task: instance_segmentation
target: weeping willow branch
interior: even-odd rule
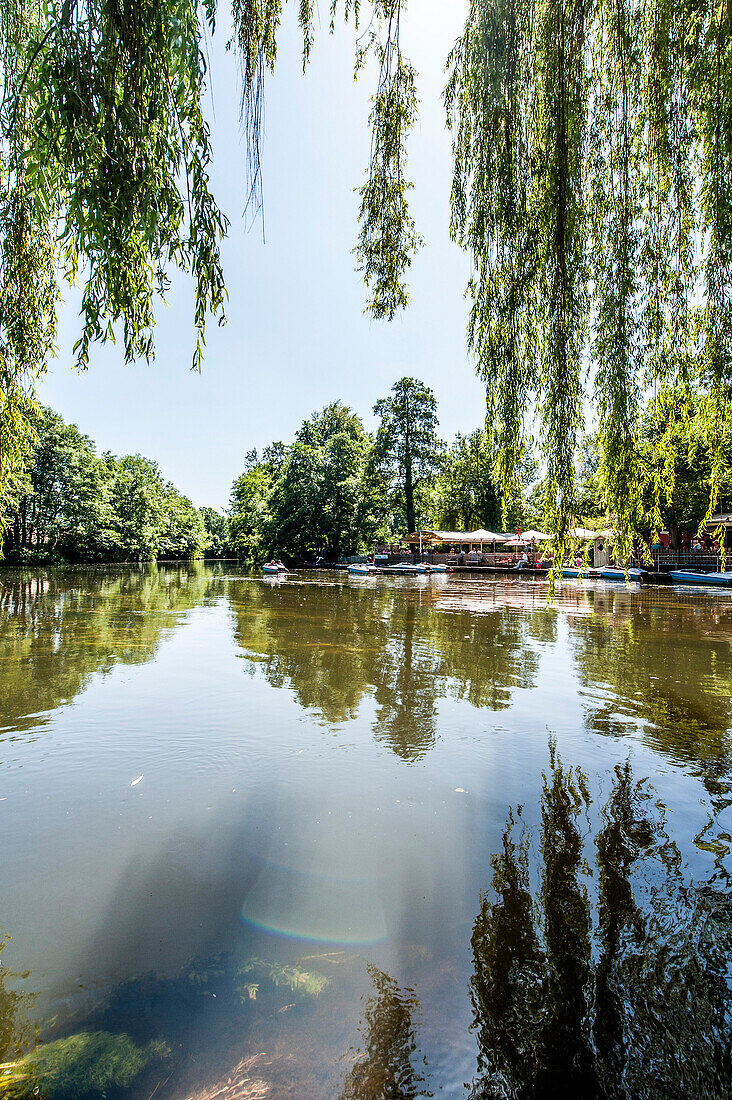
[[[415,70],[402,56],[399,44],[401,0],[378,0],[373,17],[385,25],[383,36],[372,30],[357,57],[357,72],[368,53],[374,53],[379,61],[379,81],[370,116],[372,136],[370,165],[367,181],[360,190],[359,222],[361,227],[356,252],[370,296],[366,309],[376,318],[393,319],[396,312],[408,305],[408,295],[404,275],[421,240],[409,211],[406,196],[412,185],[405,177],[406,139],[417,117]]]
[[[671,0],[471,0],[465,29],[449,57],[445,98],[453,139],[452,235],[472,256],[468,342],[487,386],[489,421],[499,441],[498,472],[505,486],[515,483],[527,413],[538,409],[547,491],[547,520],[558,533],[557,552],[569,551],[574,502],[575,448],[586,410],[595,423],[600,453],[599,479],[609,520],[616,529],[616,551],[627,558],[640,531],[658,525],[662,502],[673,494],[677,470],[672,447],[683,410],[694,410],[683,424],[691,439],[704,437],[712,460],[708,516],[729,481],[731,456],[729,442],[732,334],[732,64],[729,5],[675,3]],[[654,454],[649,462],[638,415],[646,400],[663,392],[668,421],[663,433],[654,433]],[[649,483],[655,503],[647,510]]]
[[[195,286],[193,367],[200,367],[208,315],[222,319],[225,294],[218,243],[228,227],[209,190],[210,139],[201,108],[205,69],[201,46],[202,31],[197,0],[101,0],[97,4],[68,0],[57,10],[33,0],[7,0],[0,25],[0,62],[3,84],[0,155],[0,368],[3,377],[0,404],[0,491],[8,492],[23,436],[24,411],[53,343],[58,272],[82,284],[82,331],[75,348],[79,367],[87,367],[91,342],[113,340],[121,332],[125,360],[153,356],[154,297],[165,292],[169,264],[192,274]],[[214,5],[211,0],[201,8],[212,26]]]
[[[43,370],[55,335],[55,274],[56,254],[53,227],[58,208],[53,190],[40,185],[24,154],[33,136],[33,111],[23,92],[37,65],[39,47],[35,44],[43,29],[40,6],[30,0],[17,0],[6,7],[0,21],[0,67],[3,83],[0,122],[4,136],[0,144],[0,348],[0,519],[21,485],[35,382]]]
[[[526,413],[538,383],[537,338],[532,292],[537,278],[537,229],[530,207],[529,185],[530,173],[529,125],[531,104],[525,97],[525,83],[529,75],[533,36],[532,4],[526,0],[472,0],[464,34],[448,57],[448,79],[445,95],[448,124],[452,127],[454,168],[451,198],[451,237],[471,252],[475,267],[468,286],[469,303],[468,342],[487,386],[488,418],[496,443],[496,473],[503,487],[504,507],[509,508],[519,492],[519,466],[525,449]]]

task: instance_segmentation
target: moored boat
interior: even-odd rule
[[[353,563],[348,566],[348,574],[359,575],[370,575],[376,573],[376,567],[365,563]]]
[[[641,569],[633,567],[626,570],[621,567],[604,567],[599,570],[599,576],[603,579],[609,580],[624,581],[629,580],[635,582],[640,582],[642,578],[644,571]]]
[[[732,585],[732,571],[704,573],[705,572],[690,570],[672,570],[669,574],[675,584],[729,585]]]

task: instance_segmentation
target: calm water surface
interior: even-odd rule
[[[550,606],[541,582],[451,577],[380,579],[298,573],[283,583],[204,567],[0,573],[0,828],[2,859],[0,1006],[0,1091],[15,1096],[228,1100],[412,1097],[722,1097],[730,1093],[731,818],[732,598],[723,593],[566,582]]]

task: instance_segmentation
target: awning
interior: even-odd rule
[[[608,532],[599,532],[579,527],[569,529],[568,536],[582,540],[593,540],[599,538],[605,538],[609,537]]]
[[[421,542],[464,544],[479,542],[506,542],[508,536],[482,529],[465,532],[434,530],[423,529],[408,534],[404,541],[408,543],[417,543]]]

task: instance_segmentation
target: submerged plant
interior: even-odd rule
[[[55,1098],[73,1098],[104,1091],[111,1087],[127,1087],[150,1063],[169,1056],[170,1048],[163,1041],[154,1041],[139,1047],[128,1035],[103,1032],[80,1032],[52,1042],[42,1044],[25,1056],[0,1067],[0,1092],[7,1097],[49,1096]]]
[[[269,962],[260,958],[255,957],[246,961],[237,971],[237,978],[245,978],[250,975],[261,975],[277,987],[285,986],[294,993],[309,997],[318,997],[330,983],[330,979],[321,973],[306,970],[298,966]],[[243,1001],[256,998],[260,983],[253,981],[244,981],[237,988]]]

